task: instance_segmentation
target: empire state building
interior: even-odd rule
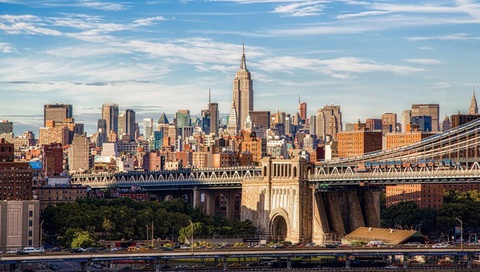
[[[235,109],[238,122],[237,125],[237,132],[243,128],[246,120],[250,112],[253,111],[253,84],[250,73],[246,66],[245,49],[243,43],[242,48],[242,56],[240,66],[233,81],[233,105],[232,105]]]

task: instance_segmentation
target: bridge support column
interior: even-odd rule
[[[87,262],[85,261],[81,261],[80,264],[80,271],[87,271]]]
[[[326,243],[326,233],[330,233],[330,229],[326,211],[325,206],[324,198],[322,193],[315,193],[315,188],[313,188],[313,203],[312,214],[313,212],[312,221],[312,228],[313,230],[312,241],[318,244],[322,244]],[[311,242],[309,241],[303,241],[306,242]]]
[[[287,257],[287,268],[288,270],[292,269],[292,261],[291,257]]]
[[[206,194],[205,195],[205,211],[206,215],[211,216],[215,215],[215,194],[214,192],[210,192]]]
[[[409,256],[408,254],[404,254],[403,257],[403,268],[405,268],[405,270],[408,266],[408,256]]]
[[[348,230],[349,232],[354,230],[360,227],[364,227],[365,223],[359,198],[358,193],[359,192],[353,191],[348,191],[347,194],[348,195],[347,199],[349,213],[348,222]]]
[[[10,272],[14,272],[16,270],[17,264],[16,263],[13,263],[9,264],[9,270]]]
[[[201,192],[199,192],[198,187],[195,186],[193,190],[193,195],[192,204],[193,208],[196,208],[201,206]]]
[[[466,262],[467,266],[467,269],[471,269],[472,267],[472,262],[473,254],[469,253],[467,256],[467,264]]]
[[[363,194],[363,203],[365,218],[365,225],[369,227],[380,227],[380,192],[378,191],[364,191]]]
[[[332,230],[338,233],[346,233],[345,230],[345,226],[343,220],[343,218],[339,204],[341,200],[341,192],[327,192],[326,195],[326,199],[324,203],[325,203],[327,208],[326,207],[327,212],[329,225],[332,232]]]
[[[227,202],[226,217],[229,219],[233,220],[235,216],[235,193],[230,191],[229,192],[225,194],[227,198]]]

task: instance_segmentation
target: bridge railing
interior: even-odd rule
[[[346,180],[359,179],[364,180],[381,178],[384,179],[396,179],[419,178],[433,178],[437,179],[442,178],[480,178],[480,170],[474,169],[476,170],[449,170],[427,171],[422,171],[412,172],[408,171],[404,172],[386,172],[388,171],[380,172],[352,172],[340,173],[318,174],[310,174],[308,179],[312,181],[331,180]]]

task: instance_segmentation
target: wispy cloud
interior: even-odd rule
[[[0,52],[3,53],[13,53],[17,51],[11,46],[7,43],[1,43],[0,41]]]
[[[407,66],[402,66],[389,64],[379,63],[369,60],[352,57],[343,57],[339,58],[322,60],[318,59],[311,59],[291,57],[279,57],[277,58],[264,60],[259,64],[257,68],[265,70],[269,72],[289,72],[297,69],[308,70],[313,73],[320,73],[328,75],[335,78],[346,79],[351,79],[356,77],[352,74],[375,72],[387,72],[397,74],[406,74],[424,71],[424,69]]]
[[[134,21],[134,25],[141,26],[146,26],[154,24],[155,22],[167,20],[165,17],[161,16],[154,16],[156,17],[152,17],[143,19],[136,20]]]
[[[404,61],[412,63],[423,64],[440,64],[441,62],[440,60],[434,59],[428,59],[423,58],[419,59],[404,59]]]
[[[470,36],[469,34],[465,33],[458,33],[454,34],[445,35],[437,36],[422,36],[408,37],[407,40],[418,41],[438,40],[445,41],[453,41],[474,40],[480,40],[480,37]]]
[[[275,13],[279,13],[285,16],[297,17],[314,16],[318,15],[324,8],[324,1],[298,1],[300,2],[293,3],[286,5],[281,5],[276,7],[272,12]]]

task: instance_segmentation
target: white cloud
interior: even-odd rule
[[[451,86],[452,85],[446,82],[436,82],[434,85],[435,88],[450,88]]]
[[[0,42],[0,52],[3,53],[13,53],[17,51],[7,43],[4,43]]]
[[[168,20],[162,16],[154,16],[156,17],[152,17],[143,19],[136,20],[134,21],[134,25],[139,26],[147,26],[153,24],[158,21],[161,21]]]
[[[296,17],[313,16],[318,15],[324,8],[324,4],[323,6],[324,1],[302,1],[298,2],[285,5],[280,5],[274,9],[273,13],[278,13],[282,14],[286,16]]]
[[[442,62],[436,59],[430,59],[420,58],[418,59],[404,59],[404,61],[413,63],[422,64],[439,64]]]
[[[454,41],[473,40],[480,40],[480,37],[473,37],[466,33],[455,33],[457,34],[453,34],[438,36],[426,36],[420,37],[422,36],[411,37],[407,38],[408,40],[417,41],[440,40],[443,41]]]
[[[120,3],[106,2],[95,1],[85,0],[81,0],[76,3],[73,3],[72,6],[84,7],[88,8],[101,10],[106,11],[118,11],[127,9],[124,5]]]

